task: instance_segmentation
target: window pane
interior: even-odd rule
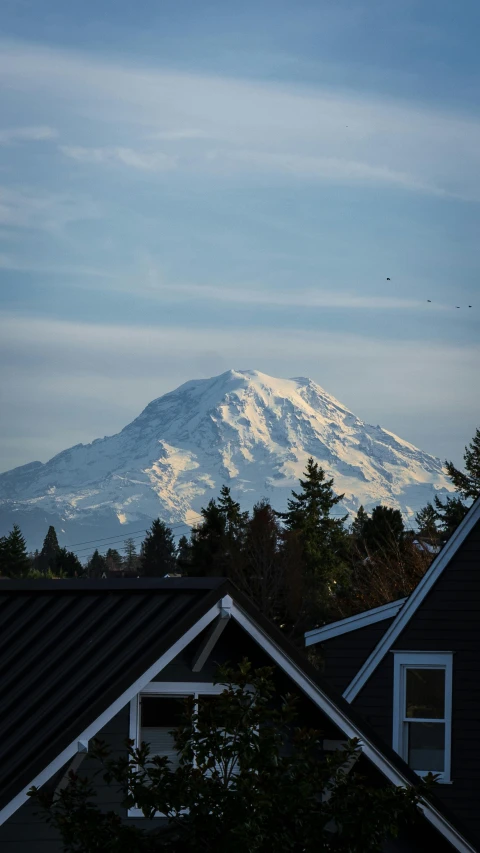
[[[414,770],[423,771],[442,772],[444,768],[445,742],[445,725],[441,723],[416,723],[408,723],[408,764]]]
[[[160,697],[142,696],[141,701],[141,715],[140,740],[150,745],[150,756],[156,755],[167,756],[170,760],[171,770],[179,766],[179,757],[176,751],[171,731],[182,724],[185,711],[185,697]]]
[[[406,675],[406,717],[417,718],[444,719],[445,699],[445,670],[441,668],[434,669],[420,668],[407,668]]]
[[[155,727],[157,726],[175,728],[182,724],[185,711],[185,697],[145,696],[141,697],[141,727]]]

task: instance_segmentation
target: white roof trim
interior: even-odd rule
[[[480,519],[480,498],[478,498],[439,554],[434,560],[426,573],[409,597],[406,603],[349,685],[343,695],[348,702],[352,702],[358,694],[425,598],[466,538]]]
[[[27,793],[32,786],[40,787],[65,765],[78,751],[78,742],[91,739],[126,705],[172,660],[207,626],[218,617],[222,604],[222,600],[213,606],[117,699],[89,726],[75,737],[71,744],[67,747],[14,798],[0,812],[0,826],[28,799]]]
[[[361,741],[362,752],[385,776],[393,784],[398,787],[411,787],[411,783],[381,751],[377,746],[369,741],[364,734],[335,703],[332,699],[321,690],[308,676],[275,642],[269,635],[260,628],[243,609],[233,602],[232,616],[244,629],[267,653],[316,705],[343,731],[348,739],[356,738]],[[460,853],[478,853],[477,849],[470,844],[429,801],[423,800],[420,807],[425,817],[452,845]]]
[[[403,598],[368,610],[309,631],[305,633],[305,646],[309,646],[317,643],[323,642],[348,632],[357,630],[395,616],[407,599]]]
[[[362,751],[393,785],[407,787],[412,784],[376,745],[370,742],[341,708],[312,681],[309,677],[242,608],[232,601],[230,611],[232,616],[300,688],[338,727],[348,739],[357,738],[361,741]],[[135,696],[206,627],[217,617],[224,603],[225,598],[213,606],[114,702],[40,773],[0,812],[0,826],[28,799],[27,792],[32,786],[41,786],[68,762],[78,750],[78,741],[91,739]],[[426,800],[420,805],[424,815],[453,846],[460,853],[479,853],[451,824]]]

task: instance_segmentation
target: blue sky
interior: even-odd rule
[[[480,423],[479,379],[480,69],[477,40],[480,23],[479,3],[422,0],[349,2],[258,0],[254,3],[153,0],[102,2],[4,0],[0,8],[0,336],[1,378],[0,471],[36,459],[44,460],[67,446],[117,431],[153,398],[190,378],[212,375],[230,367],[259,369],[277,376],[309,375],[367,421],[378,423],[431,452],[461,461],[464,446]]]

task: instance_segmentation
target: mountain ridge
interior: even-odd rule
[[[195,524],[199,511],[225,482],[246,510],[262,497],[269,498],[276,509],[284,509],[291,489],[296,487],[309,456],[313,456],[334,480],[337,493],[345,493],[341,508],[353,514],[361,503],[368,509],[381,502],[400,509],[408,519],[437,493],[444,493],[452,489],[439,460],[385,429],[366,423],[310,378],[277,379],[255,370],[230,370],[209,379],[190,380],[150,402],[137,417],[116,434],[65,449],[46,462],[31,462],[0,475],[0,536],[14,517],[31,540],[37,527],[53,522],[63,534],[66,545],[97,531],[99,539],[110,531],[128,534],[128,530],[159,516],[169,523]]]

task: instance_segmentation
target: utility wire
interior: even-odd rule
[[[87,545],[99,542],[103,542],[112,539],[118,540],[120,538],[120,534],[113,534],[112,536],[90,540],[83,541],[78,543],[74,543],[68,547],[73,548],[85,545]],[[133,531],[132,532],[130,537],[122,537],[125,538],[131,538],[137,534],[146,533],[145,529],[143,527],[141,530]],[[180,522],[173,525],[166,525],[172,528],[180,526],[191,526],[186,522]],[[201,514],[195,513],[198,518],[202,518]]]
[[[139,535],[133,536],[126,534],[122,536],[112,537],[107,537],[107,539],[113,539],[113,541],[106,542],[107,547],[123,544],[128,539],[132,539],[135,541],[145,538],[147,531],[142,530]],[[179,527],[191,527],[187,522],[180,522],[170,526],[170,529],[175,529]],[[76,549],[75,553],[79,554],[92,551],[90,547]],[[77,543],[80,544],[91,544],[97,542],[106,541],[104,540],[93,540],[89,543]],[[72,549],[76,546],[70,546]]]

